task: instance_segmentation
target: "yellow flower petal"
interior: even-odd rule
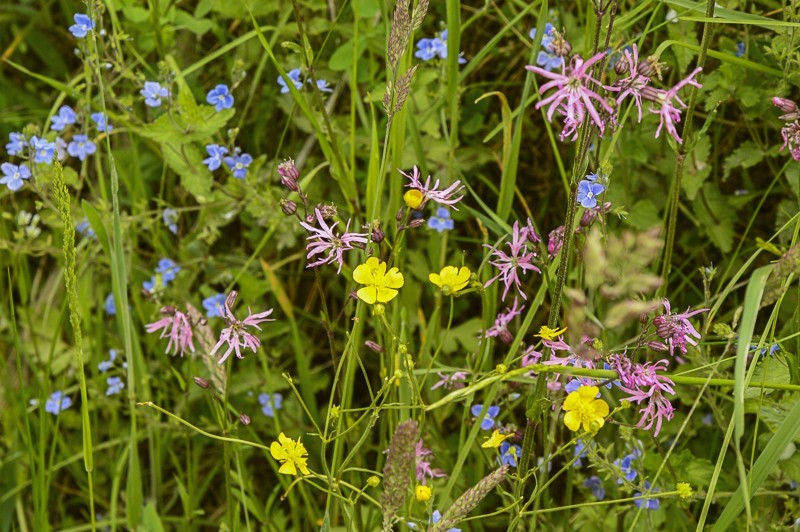
[[[481,444],[481,448],[495,448],[499,447],[504,440],[512,436],[512,434],[507,434],[505,435],[501,434],[499,430],[494,430],[491,436],[485,438],[485,442]]]
[[[399,291],[392,289],[383,287],[379,287],[376,289],[377,295],[377,301],[384,303],[391,301],[395,297],[396,297]]]
[[[296,475],[297,471],[295,465],[291,460],[288,460],[282,464],[278,471],[280,474]]]
[[[579,408],[582,403],[581,396],[576,392],[571,392],[567,397],[563,404],[562,408],[566,411],[575,410]]]
[[[353,274],[353,279],[356,283],[363,284],[368,284],[370,279],[368,272],[370,268],[365,264],[360,264],[354,269]]]
[[[393,267],[386,273],[384,281],[387,287],[395,289],[400,288],[404,285],[404,278],[403,274],[399,272],[398,268]],[[385,269],[385,262],[384,267]]]
[[[416,189],[412,189],[403,194],[403,199],[407,206],[413,209],[418,209],[423,202],[424,196],[422,192]]]
[[[374,304],[378,299],[378,289],[373,286],[369,286],[359,289],[357,292],[357,296],[363,301],[368,304]]]
[[[591,408],[595,414],[597,416],[605,418],[609,413],[609,406],[605,401],[601,399],[597,399],[590,404]]]
[[[435,285],[441,288],[442,286],[442,279],[440,275],[436,273],[430,273],[429,276],[429,281]]]
[[[277,460],[282,460],[286,459],[288,455],[281,445],[277,442],[272,442],[270,448],[270,452],[273,458]]]
[[[566,413],[564,417],[564,422],[568,429],[574,432],[580,428],[581,424],[581,414],[577,411],[573,410]]]

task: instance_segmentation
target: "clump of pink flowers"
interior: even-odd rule
[[[781,147],[781,151],[788,148],[789,151],[794,160],[800,161],[800,115],[796,102],[784,98],[774,97],[772,101],[774,105],[785,113],[779,117],[786,122],[785,126],[781,129],[781,134],[784,142]]]
[[[587,60],[578,54],[563,58],[561,73],[549,71],[537,66],[529,65],[524,68],[550,80],[541,86],[539,92],[543,95],[549,91],[553,91],[536,104],[536,109],[547,106],[546,118],[552,122],[555,115],[560,115],[563,120],[563,128],[560,135],[561,140],[568,138],[573,141],[577,140],[579,127],[589,120],[602,137],[608,126],[616,127],[618,109],[625,99],[632,98],[638,112],[638,122],[642,120],[642,101],[647,100],[653,103],[650,112],[660,115],[660,123],[654,137],[658,138],[663,127],[679,143],[683,143],[675,127],[681,120],[681,112],[688,107],[678,96],[678,91],[688,85],[701,88],[701,84],[694,78],[703,70],[697,68],[667,91],[650,86],[654,73],[660,80],[661,66],[656,58],[652,57],[640,63],[638,46],[634,45],[623,50],[614,70],[620,77],[611,85],[606,85],[595,76],[594,69],[607,56],[605,51],[596,54]],[[610,93],[617,93],[615,110],[607,102]],[[563,47],[565,55],[571,53],[571,46]]]
[[[174,307],[169,306],[161,309],[161,314],[165,317],[145,326],[147,333],[151,333],[161,331],[160,338],[170,337],[166,350],[167,355],[172,350],[174,350],[173,354],[179,354],[183,356],[186,350],[194,352],[192,325],[188,315]]]
[[[260,313],[254,314],[248,308],[248,316],[243,320],[238,320],[232,312],[231,308],[239,295],[236,291],[232,291],[226,299],[224,306],[224,316],[227,326],[222,330],[218,341],[210,353],[212,357],[225,343],[229,346],[219,361],[220,365],[225,362],[232,352],[236,353],[237,358],[244,358],[242,351],[248,349],[255,353],[260,346],[260,340],[246,329],[252,326],[261,331],[259,324],[268,321],[275,321],[267,317],[273,313],[272,309]]]
[[[700,334],[694,327],[689,320],[689,318],[700,313],[708,311],[710,309],[701,309],[675,314],[671,313],[671,305],[668,299],[664,299],[663,303],[665,310],[665,314],[658,316],[653,319],[653,323],[656,327],[656,334],[665,341],[671,355],[674,356],[674,351],[676,347],[682,354],[687,354],[686,344],[697,346],[697,340],[701,338]]]
[[[441,469],[431,467],[431,463],[434,458],[433,452],[429,449],[425,447],[422,439],[420,439],[415,446],[416,472],[416,479],[423,485],[427,484],[427,479],[441,478],[446,476],[446,473]]]
[[[618,373],[619,377],[618,389],[628,394],[627,400],[643,407],[639,411],[641,417],[636,426],[645,430],[653,428],[655,437],[660,432],[663,422],[671,420],[674,415],[674,408],[665,394],[675,395],[673,381],[666,376],[657,373],[666,371],[668,364],[668,360],[661,360],[657,362],[633,363],[626,355],[611,355],[608,359],[611,368]]]

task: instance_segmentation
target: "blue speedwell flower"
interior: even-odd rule
[[[36,136],[33,136],[30,141],[30,145],[34,156],[34,162],[38,163],[51,164],[55,150],[55,144],[44,139],[41,139]]]
[[[641,451],[637,449],[631,453],[622,458],[622,460],[618,459],[614,461],[614,465],[620,467],[623,476],[627,481],[632,482],[638,475],[637,471],[633,468],[634,462],[641,455]],[[622,484],[623,480],[621,478],[617,480],[618,484]]]
[[[45,405],[45,411],[57,416],[61,412],[71,407],[73,403],[72,399],[61,391],[54,391],[49,397]]]
[[[21,164],[18,166],[7,162],[0,165],[0,170],[3,174],[3,176],[0,180],[0,184],[4,184],[12,191],[17,191],[23,186],[24,180],[28,180],[31,176],[30,170],[28,168],[25,164]]]
[[[511,467],[517,467],[517,459],[521,454],[521,447],[517,445],[513,445],[506,441],[503,441],[500,446],[500,459],[501,465],[507,465]]]
[[[321,92],[325,92],[329,93],[333,92],[333,90],[329,85],[328,81],[327,81],[323,79],[318,79],[317,82],[317,87]]]
[[[275,417],[275,410],[280,410],[282,407],[283,396],[279,393],[270,394],[268,393],[261,393],[258,398],[259,402],[262,406],[262,411],[267,417]]]
[[[583,180],[579,182],[577,200],[579,204],[585,208],[594,208],[597,204],[596,196],[600,195],[605,191],[605,187],[601,184],[587,180]]]
[[[66,105],[61,106],[57,115],[52,118],[51,129],[55,131],[62,131],[67,125],[74,124],[77,120],[77,116],[74,110],[70,107]]]
[[[487,412],[481,421],[481,430],[491,430],[495,425],[495,418],[500,414],[500,407],[495,405],[487,407]],[[471,408],[471,412],[474,417],[479,417],[483,409],[483,404],[474,404]]]
[[[28,142],[23,134],[17,132],[13,132],[9,134],[9,141],[5,147],[7,152],[10,156],[14,156],[19,155],[23,152],[24,148],[28,146]]]
[[[146,81],[143,89],[139,92],[145,99],[145,105],[152,107],[159,107],[162,103],[161,99],[170,96],[167,88],[161,86],[158,82]]]
[[[745,53],[745,43],[743,42],[738,42],[737,45],[737,49],[735,53],[735,57],[742,57]]]
[[[215,88],[208,92],[206,100],[209,104],[214,105],[218,112],[224,109],[232,108],[234,104],[234,97],[230,92],[228,86],[224,84],[218,84]]]
[[[296,89],[300,90],[303,86],[301,79],[300,81],[301,70],[298,68],[290,71],[285,74],[292,82]],[[285,94],[290,92],[290,90],[282,76],[278,76],[277,82],[281,88],[280,93]]]
[[[96,24],[95,21],[85,14],[77,13],[73,18],[75,23],[69,27],[69,32],[75,37],[80,39],[85,38],[89,31],[95,28]]]
[[[431,216],[428,220],[428,227],[441,233],[447,230],[452,230],[454,227],[454,222],[451,217],[450,211],[444,207],[438,207],[435,216]]]
[[[106,379],[108,387],[106,394],[108,396],[117,394],[125,388],[125,384],[120,377],[109,377]]]
[[[202,302],[203,307],[206,309],[206,314],[208,318],[219,317],[223,317],[224,308],[224,304],[226,300],[226,295],[222,293],[219,293],[215,295],[205,298]]]
[[[98,131],[101,132],[109,132],[113,130],[113,126],[108,123],[106,115],[101,112],[96,113],[92,113],[90,116],[91,120],[95,123]]]
[[[104,302],[104,309],[107,314],[112,315],[116,315],[116,308],[115,301],[113,293],[109,293]]]
[[[75,135],[67,147],[67,151],[71,157],[76,157],[83,162],[86,158],[86,157],[95,153],[96,151],[96,147],[94,143],[88,139],[88,135]]]
[[[162,213],[163,222],[167,227],[173,234],[177,235],[178,229],[177,223],[179,216],[178,212],[171,208],[165,208]]]
[[[114,349],[109,349],[109,359],[101,362],[98,365],[98,371],[105,373],[114,366],[114,362],[117,356],[117,351]]]
[[[590,489],[594,496],[599,500],[603,500],[605,495],[605,491],[602,484],[602,480],[597,476],[593,476],[584,481],[584,486]]]
[[[634,500],[634,504],[635,504],[637,508],[642,508],[649,510],[659,510],[659,499],[654,499],[646,498],[644,499],[640,499]],[[645,481],[645,491],[657,492],[661,491],[657,488],[650,489],[651,486],[649,481]],[[637,492],[633,494],[636,497],[640,497],[644,495],[642,492]]]
[[[207,153],[210,154],[208,158],[204,159],[203,164],[207,165],[210,171],[216,171],[222,164],[224,155],[228,153],[227,148],[215,144],[211,144],[206,146]]]
[[[447,43],[448,37],[448,30],[443,30],[438,37],[431,39],[426,38],[420,39],[417,43],[417,50],[414,55],[424,61],[428,61],[437,57],[443,59],[447,59],[448,49]],[[462,64],[466,63],[466,59],[459,55],[458,63]]]
[[[91,225],[85,216],[84,219],[75,226],[76,231],[84,237],[88,238],[92,238],[96,239],[96,232],[92,229]]]
[[[176,277],[176,275],[181,269],[174,261],[168,258],[163,258],[159,260],[159,262],[157,267],[154,273],[161,274],[164,280],[168,282],[174,280]]]
[[[553,41],[555,29],[551,23],[547,23],[544,30],[544,34],[541,40],[541,49],[537,56],[537,64],[543,68],[551,71],[562,67],[563,63],[563,59],[555,54],[555,49]],[[531,39],[535,40],[536,36],[536,30],[535,28],[530,31],[529,35]]]
[[[244,179],[247,174],[247,169],[252,162],[252,157],[246,153],[234,155],[233,157],[225,157],[224,160],[225,164],[230,168],[235,178]]]

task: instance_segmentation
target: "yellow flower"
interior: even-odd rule
[[[542,339],[551,341],[555,339],[566,331],[567,327],[560,329],[552,329],[547,326],[543,326],[539,329],[539,333],[533,336],[542,338]]]
[[[486,438],[485,442],[481,444],[481,448],[498,448],[505,439],[510,438],[513,434],[501,434],[499,430],[494,430],[491,436]]]
[[[281,462],[279,473],[291,475],[296,475],[298,468],[303,475],[310,474],[306,465],[308,452],[299,439],[295,441],[287,437],[281,432],[278,438],[279,442],[273,442],[270,447],[270,452],[273,458]]]
[[[604,419],[609,413],[609,406],[603,399],[595,399],[599,392],[598,387],[583,385],[576,391],[569,394],[563,404],[563,409],[567,412],[564,417],[564,424],[572,431],[577,431],[582,424],[585,431],[590,432],[595,432],[604,426]]]
[[[677,485],[677,491],[679,496],[682,500],[686,500],[692,497],[693,491],[690,484],[683,482],[678,482]]]
[[[418,209],[423,202],[424,196],[422,192],[416,189],[411,189],[404,194],[403,199],[407,206],[413,209]]]
[[[441,288],[446,295],[455,294],[466,287],[469,281],[471,273],[467,267],[458,268],[454,266],[444,266],[439,274],[433,273],[429,274],[429,279],[432,283]]]
[[[415,489],[415,496],[417,501],[423,502],[427,501],[431,498],[432,494],[432,490],[430,487],[423,485],[417,485]]]
[[[357,283],[367,285],[357,291],[357,296],[362,300],[368,304],[375,304],[376,302],[385,303],[393,299],[397,294],[397,289],[403,286],[404,282],[403,276],[396,267],[392,268],[387,272],[386,270],[387,264],[374,257],[369,257],[365,263],[356,267],[353,273],[353,278]]]

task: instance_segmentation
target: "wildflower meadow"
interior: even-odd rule
[[[797,530],[800,526],[800,2],[796,0],[436,0],[11,0],[0,4],[0,472],[0,531],[239,531]]]

